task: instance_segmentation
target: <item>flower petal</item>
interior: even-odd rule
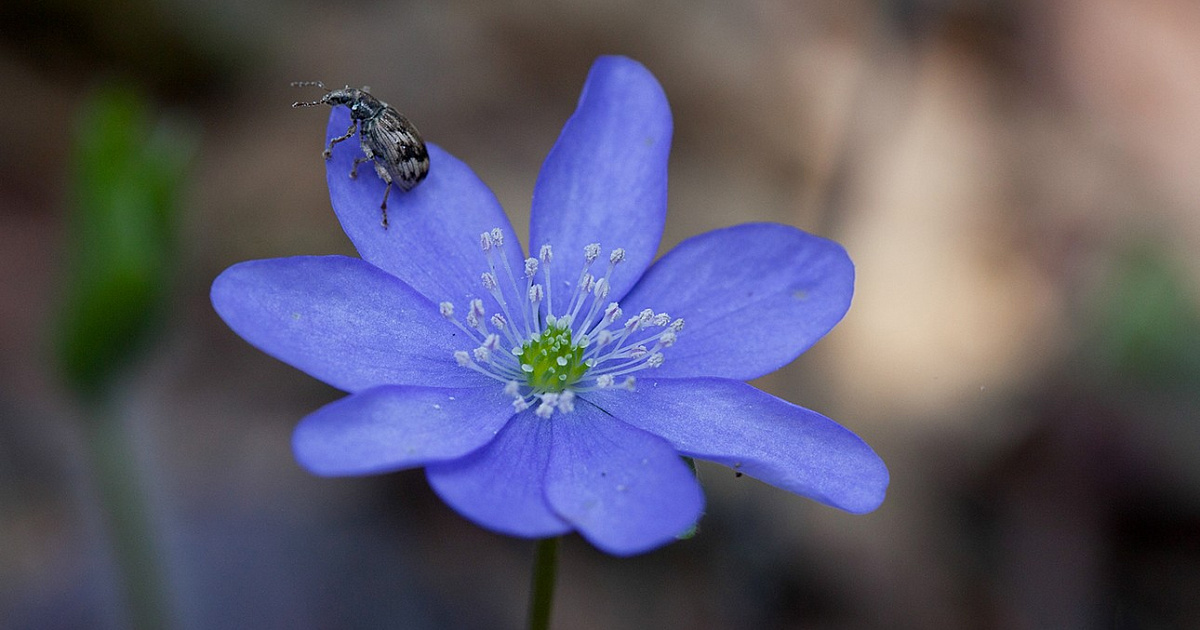
[[[550,453],[550,424],[528,410],[513,417],[493,440],[484,447],[458,460],[427,466],[427,478],[434,491],[448,504],[465,517],[483,527],[504,534],[532,538],[555,536],[570,531],[571,527],[552,512],[546,500],[544,476]]]
[[[487,269],[487,259],[480,251],[479,234],[499,227],[505,235],[505,253],[514,272],[520,273],[524,256],[519,242],[506,215],[490,189],[463,163],[436,145],[427,144],[432,166],[426,179],[407,193],[394,186],[388,198],[388,229],[381,225],[381,205],[386,185],[376,174],[370,163],[360,164],[357,179],[348,178],[354,159],[363,156],[357,136],[334,146],[331,159],[326,161],[328,185],[333,208],[344,230],[363,259],[398,277],[435,303],[448,300],[462,305],[466,298],[484,293],[479,283],[480,274]],[[327,140],[344,134],[349,124],[349,109],[335,106],[328,121]],[[502,282],[509,300],[514,297],[506,282]]]
[[[885,465],[870,447],[850,431],[822,415],[791,404],[740,382],[722,379],[698,379],[645,379],[639,382],[636,396],[628,392],[599,390],[585,394],[586,399],[625,422],[668,439],[682,454],[721,463],[778,487],[853,513],[867,513],[881,505],[890,478]]]
[[[663,89],[644,66],[624,57],[601,57],[593,64],[575,112],[567,122],[539,174],[532,201],[530,253],[536,256],[542,244],[552,244],[559,276],[573,281],[583,262],[583,247],[598,240],[606,249],[621,247],[626,250],[626,260],[612,277],[610,300],[616,300],[626,293],[654,257],[663,231],[667,199],[667,166],[673,122]],[[567,292],[553,291],[556,312],[563,312]]]
[[[398,384],[454,387],[477,386],[491,381],[456,364],[452,352],[470,344],[459,329],[441,317],[436,306],[401,281],[361,260],[342,256],[284,258],[249,261],[233,265],[214,280],[210,296],[215,309],[230,328],[260,350],[335,387],[352,392],[384,384]]]
[[[599,549],[615,555],[630,555],[647,551],[671,541],[698,521],[704,504],[704,497],[694,475],[668,441],[612,418],[585,401],[573,412],[552,418],[553,440],[546,476],[546,495],[553,509]]]
[[[293,433],[293,450],[299,463],[313,473],[327,476],[366,475],[422,466],[433,462],[459,458],[491,441],[513,413],[509,400],[498,387],[466,388],[455,389],[402,386],[382,386],[351,395],[329,404],[310,414],[301,421]]]
[[[833,328],[850,307],[855,269],[844,249],[835,242],[781,224],[745,224],[709,232],[686,240],[657,261],[620,305],[629,314],[648,307],[684,319],[685,325],[674,346],[665,352],[666,361],[653,375],[659,379],[710,375],[746,381],[767,374],[789,363]]]

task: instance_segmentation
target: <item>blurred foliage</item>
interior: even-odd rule
[[[203,6],[175,5],[154,0],[6,0],[0,3],[0,41],[7,54],[22,58],[25,63],[59,75],[94,76],[98,73],[127,77],[157,94],[187,97],[213,91],[262,57],[262,53],[249,38],[218,23],[219,10]]]
[[[1186,275],[1160,245],[1153,242],[1144,242],[1131,247],[1117,258],[1109,279],[1095,306],[1098,317],[1090,346],[1098,356],[1100,369],[1112,371],[1112,375],[1143,384],[1164,388],[1186,387],[1200,384],[1200,313]]]
[[[142,347],[163,316],[174,256],[174,240],[177,198],[196,144],[194,135],[164,121],[150,123],[147,104],[137,92],[128,88],[105,88],[84,105],[77,125],[71,186],[72,207],[68,215],[69,253],[71,257],[56,343],[59,361],[69,384],[78,393],[89,396],[100,393]]]

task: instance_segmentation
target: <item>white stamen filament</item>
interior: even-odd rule
[[[539,418],[551,418],[554,412],[571,413],[577,393],[605,389],[634,389],[635,379],[628,375],[642,369],[660,367],[665,360],[663,350],[674,345],[683,326],[683,319],[671,320],[667,314],[645,309],[621,323],[622,310],[617,302],[606,302],[612,288],[611,280],[616,266],[625,261],[626,253],[620,247],[609,252],[607,269],[601,277],[592,274],[591,267],[601,254],[599,243],[585,245],[583,264],[568,302],[557,316],[551,297],[553,252],[549,244],[540,247],[537,258],[525,258],[521,271],[524,282],[519,281],[504,249],[505,235],[499,228],[480,234],[480,248],[487,260],[487,271],[481,274],[481,284],[498,311],[488,316],[482,299],[471,299],[464,319],[457,319],[452,302],[439,303],[439,313],[463,332],[476,347],[454,352],[455,362],[502,383],[504,394],[513,398],[514,411],[532,409]],[[503,289],[497,267],[503,267],[508,287]]]

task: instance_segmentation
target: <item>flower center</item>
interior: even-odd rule
[[[550,392],[561,392],[578,382],[587,373],[587,366],[583,360],[584,347],[573,343],[571,328],[557,322],[524,342],[516,354],[522,370],[526,375],[526,382],[532,389]]]
[[[497,228],[480,236],[480,245],[487,258],[488,270],[481,275],[482,285],[491,296],[496,310],[489,317],[482,299],[473,299],[462,322],[455,317],[453,303],[441,302],[440,311],[478,344],[472,351],[460,350],[453,354],[459,365],[477,371],[504,384],[504,391],[514,399],[514,408],[519,411],[534,407],[536,415],[548,419],[555,411],[572,412],[576,393],[615,387],[633,390],[635,383],[632,373],[664,363],[662,350],[673,345],[684,324],[682,319],[671,320],[667,314],[646,309],[617,325],[623,313],[616,301],[601,308],[609,293],[609,280],[616,266],[624,260],[624,249],[611,250],[607,271],[599,279],[591,273],[592,264],[599,258],[600,246],[595,243],[584,247],[584,264],[564,309],[556,315],[551,298],[553,249],[543,244],[538,257],[525,259],[522,283],[503,254],[504,234]],[[510,290],[508,296],[521,296],[517,303],[510,304],[501,289],[502,275]],[[540,272],[543,282],[536,282]]]

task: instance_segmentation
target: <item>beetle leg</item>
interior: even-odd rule
[[[350,175],[350,179],[356,179],[357,175],[356,172],[359,164],[366,161],[373,160],[372,156],[364,156],[355,159],[353,163],[352,168]]]
[[[381,204],[382,218],[382,226],[386,229],[388,228],[387,209],[387,199],[393,183],[389,181],[385,189],[385,193]]]
[[[379,177],[388,184],[388,192],[390,188],[393,182],[393,178],[391,174],[378,160],[373,163],[376,172]],[[385,190],[385,195],[383,203],[380,207],[386,209],[387,192]]]
[[[359,164],[366,161],[371,160],[375,157],[375,153],[366,141],[367,128],[364,127],[360,136],[360,146],[364,155],[358,158],[354,161],[350,177],[354,180],[357,176],[357,169]],[[376,163],[376,169],[377,173],[380,171],[378,163]],[[379,176],[387,181],[383,174]]]
[[[328,160],[331,156],[332,147],[339,142],[349,139],[355,132],[358,124],[356,120],[352,120],[351,124],[347,132],[342,136],[332,139],[323,152],[323,156]]]
[[[379,161],[374,161],[374,166],[377,174],[386,184],[384,196],[380,206],[382,211],[383,216],[382,225],[386,229],[388,225],[387,216],[387,200],[393,185],[393,177]]]

